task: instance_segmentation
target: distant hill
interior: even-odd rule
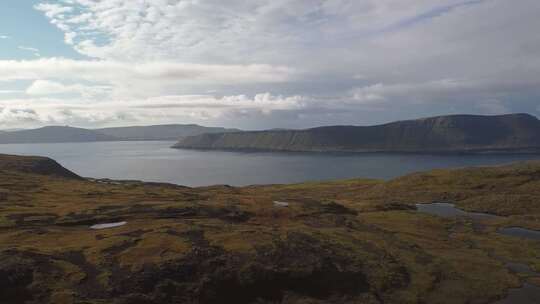
[[[442,152],[527,151],[531,150],[540,151],[540,122],[536,117],[526,114],[512,114],[496,116],[462,115],[443,116],[395,122],[376,126],[332,126],[301,130],[277,130],[206,134],[184,138],[173,147],[178,148],[243,150],[303,151],[324,152],[328,151],[343,152]]]
[[[0,131],[0,144],[23,143],[53,143],[76,142],[118,141],[137,140],[178,140],[187,136],[199,135],[205,133],[212,133],[241,132],[237,129],[230,129],[214,127],[207,127],[190,124],[188,125],[168,125],[138,126],[96,129],[87,129],[62,126],[51,126],[35,129],[29,129],[9,131]]]
[[[0,133],[0,144],[17,143],[51,143],[74,142],[85,142],[108,141],[118,140],[118,138],[95,131],[86,129],[62,126],[49,126],[46,127],[35,129],[6,132]]]
[[[184,137],[198,135],[206,133],[215,133],[238,132],[241,130],[235,129],[229,129],[217,127],[207,127],[191,124],[184,125],[180,124],[172,124],[168,125],[139,126],[108,128],[94,130],[103,134],[127,140],[178,140]]]

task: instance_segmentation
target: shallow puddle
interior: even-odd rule
[[[531,269],[528,265],[520,263],[510,262],[509,262],[504,265],[509,269],[509,270],[515,273],[526,274],[524,275],[540,276],[540,273],[537,273]]]
[[[273,202],[274,206],[279,207],[288,207],[289,205],[289,203],[280,201],[275,201]]]
[[[93,225],[89,228],[92,229],[97,230],[113,228],[122,226],[128,223],[124,221],[122,222],[110,223],[106,223]]]
[[[540,241],[540,231],[533,230],[517,227],[508,227],[506,228],[502,228],[498,230],[499,233],[505,235],[523,238]],[[540,299],[539,302],[540,304]]]
[[[524,287],[509,290],[508,295],[505,299],[496,302],[493,304],[536,304],[540,303],[540,287],[539,287],[526,283],[522,286]]]
[[[495,219],[500,217],[492,214],[469,212],[456,208],[454,204],[448,203],[433,203],[429,204],[416,204],[418,212],[449,218],[455,218],[459,217],[471,219],[473,222],[486,219]],[[493,304],[536,304],[540,303],[540,287],[526,283],[520,288],[510,289],[506,298]],[[536,231],[518,227],[499,228],[498,233],[511,236],[536,240],[540,240],[540,231]],[[510,262],[504,265],[512,272],[535,276],[538,275],[528,266],[524,264]]]
[[[428,204],[416,204],[417,210],[419,212],[449,218],[454,218],[459,217],[468,218],[472,220],[496,219],[502,217],[491,214],[465,211],[458,208],[453,204],[449,203],[432,203]],[[506,227],[498,230],[498,233],[505,235],[530,239],[535,240],[540,240],[540,231],[532,230],[519,227]]]

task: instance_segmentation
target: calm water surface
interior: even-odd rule
[[[540,159],[539,155],[420,155],[398,154],[340,154],[294,153],[256,153],[184,150],[170,149],[174,142],[168,141],[155,141],[153,142],[112,142],[45,144],[16,144],[0,145],[0,153],[49,156],[53,158],[69,169],[85,177],[121,179],[132,179],[161,182],[167,182],[191,186],[200,186],[218,184],[241,185],[279,183],[289,183],[322,180],[351,178],[358,177],[388,179],[409,173],[437,168],[446,168],[479,165],[492,165],[532,159]]]
[[[499,230],[499,233],[506,235],[523,238],[535,240],[540,241],[540,231],[530,230],[531,229],[526,229],[519,227],[506,227],[508,228],[503,228]]]

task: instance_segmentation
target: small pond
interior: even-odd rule
[[[498,230],[499,233],[505,235],[524,238],[535,240],[539,240],[540,242],[540,231],[533,230],[517,227],[505,227],[507,228],[502,228]]]
[[[471,219],[473,221],[501,218],[498,216],[484,213],[468,212],[457,208],[454,204],[448,203],[433,203],[429,204],[416,204],[418,212],[449,218],[456,218],[458,217]],[[540,303],[540,287],[526,283],[520,288],[510,289],[506,298],[496,302],[493,304],[536,304]],[[540,231],[533,230],[517,227],[506,227],[498,230],[498,233],[505,235],[535,240],[540,240]],[[504,264],[510,271],[534,276],[540,275],[539,273],[535,273],[529,266],[523,264],[509,262]]]
[[[521,288],[511,289],[508,292],[508,296],[504,299],[496,302],[493,304],[538,304],[540,300],[540,287],[539,287],[526,283]]]
[[[288,207],[289,205],[289,203],[280,201],[275,201],[273,202],[274,206],[279,207]]]
[[[496,219],[502,217],[486,213],[468,212],[460,209],[451,203],[430,203],[428,204],[416,204],[417,210],[419,212],[449,218],[458,218],[456,217],[468,218],[474,221],[489,219]],[[535,240],[540,240],[540,231],[532,230],[519,227],[506,227],[498,230],[498,233],[505,235]]]
[[[537,273],[531,269],[528,265],[520,263],[510,262],[505,263],[505,265],[509,270],[515,273],[518,273],[527,275],[540,276],[540,273]]]
[[[128,223],[124,221],[122,222],[110,223],[96,224],[91,226],[90,229],[98,230],[105,229],[113,228],[122,226]]]

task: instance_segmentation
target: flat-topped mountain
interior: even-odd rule
[[[454,115],[433,117],[414,120],[401,121],[375,126],[332,126],[315,128],[303,130],[277,130],[205,134],[184,138],[173,147],[178,148],[211,149],[256,150],[332,152],[472,152],[495,151],[535,151],[540,149],[540,120],[526,113],[494,116],[466,115]]]
[[[0,133],[0,144],[17,143],[51,143],[74,142],[85,142],[108,141],[118,140],[118,138],[95,131],[86,129],[63,126],[48,126],[43,128],[6,132]]]
[[[230,129],[218,127],[208,127],[192,124],[170,124],[169,125],[137,126],[109,128],[98,129],[95,131],[111,136],[128,140],[177,140],[184,137],[199,135],[205,133],[215,133],[238,132],[241,130],[235,129]]]

